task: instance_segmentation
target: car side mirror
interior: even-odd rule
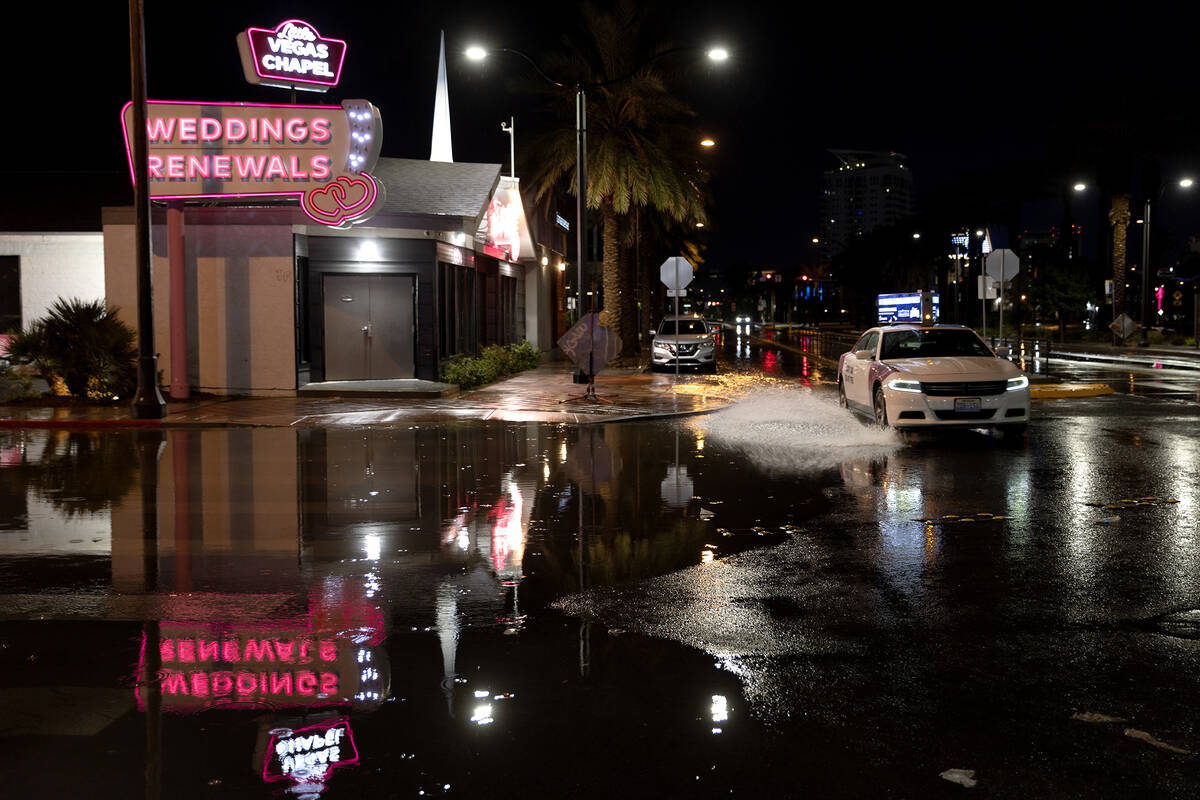
[[[651,329],[648,332],[649,337],[653,338],[656,334],[656,330]]]
[[[855,352],[855,357],[860,360],[871,360],[873,355],[872,351],[868,350],[860,350]]]

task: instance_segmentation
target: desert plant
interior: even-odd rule
[[[9,343],[9,354],[14,360],[35,362],[43,377],[54,386],[60,379],[71,396],[105,399],[131,396],[136,386],[136,336],[133,330],[118,318],[116,309],[107,309],[103,302],[60,298],[52,306],[46,316],[33,322]]]

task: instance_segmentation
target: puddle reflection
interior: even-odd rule
[[[819,482],[765,481],[704,441],[704,430],[661,424],[589,426],[475,424],[402,428],[178,430],[150,433],[24,431],[3,433],[0,495],[6,525],[0,532],[0,593],[10,599],[0,634],[22,620],[39,620],[26,634],[33,649],[59,618],[93,626],[89,637],[134,620],[141,632],[128,640],[127,668],[98,678],[108,687],[127,687],[131,710],[144,721],[144,735],[124,736],[118,749],[135,762],[145,753],[162,771],[153,781],[174,796],[202,795],[204,786],[185,782],[180,742],[204,742],[205,762],[225,786],[283,787],[286,796],[320,797],[329,784],[369,782],[376,771],[399,775],[425,793],[448,791],[457,769],[436,751],[458,748],[463,738],[503,728],[502,739],[562,714],[561,686],[590,679],[597,660],[612,660],[614,632],[585,623],[567,623],[548,604],[569,592],[656,576],[782,539],[784,528],[763,529],[762,502],[791,491],[771,517],[794,520],[819,511]],[[738,692],[700,656],[673,654],[685,664],[656,678],[661,694],[730,698]],[[71,685],[75,678],[61,665],[39,678],[49,685]],[[687,687],[675,684],[678,669],[704,675]],[[631,637],[626,648],[666,648]],[[688,712],[676,722],[691,729],[698,717]],[[551,652],[559,663],[547,678],[545,659]],[[421,727],[441,716],[434,734]],[[242,771],[252,748],[254,770]]]

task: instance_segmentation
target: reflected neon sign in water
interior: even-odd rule
[[[161,638],[156,644],[144,637],[138,674],[144,674],[147,648],[157,647],[160,659],[158,678],[164,711],[191,712],[214,708],[344,706],[354,704],[354,695],[365,683],[382,683],[375,678],[359,680],[358,645],[349,640],[307,632],[290,632],[285,630],[215,629],[202,626],[163,623]],[[139,710],[145,710],[145,689],[139,686],[137,696]]]
[[[333,768],[358,764],[359,756],[348,719],[340,718],[295,730],[287,729],[274,729],[267,744],[263,775],[264,781],[271,782],[289,778],[306,782],[325,779]]]

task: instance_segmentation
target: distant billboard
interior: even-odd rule
[[[931,297],[932,316],[931,322],[937,322],[940,315],[940,303],[938,293],[933,293],[911,292],[912,293],[882,294],[877,296],[877,318],[879,324],[904,323],[902,322],[918,323],[922,322],[922,304],[923,294]]]

